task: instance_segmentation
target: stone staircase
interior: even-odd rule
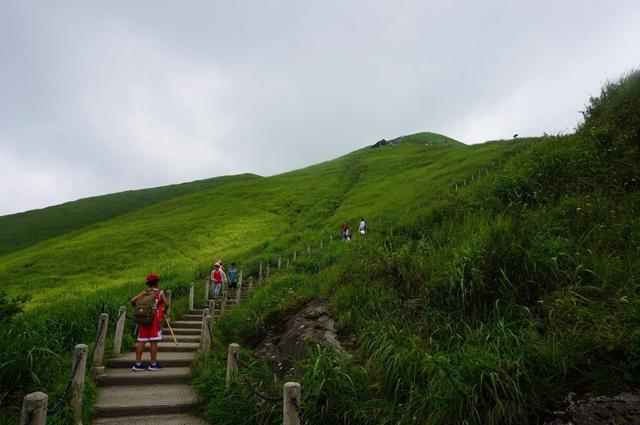
[[[201,308],[192,310],[178,320],[171,323],[179,346],[175,345],[168,328],[163,329],[163,340],[158,343],[158,360],[165,367],[159,371],[146,371],[134,372],[131,368],[136,358],[133,351],[110,360],[104,374],[98,377],[99,392],[94,408],[95,416],[94,425],[206,425],[205,421],[191,414],[196,409],[198,402],[198,393],[189,384],[192,363],[200,346],[204,309],[209,307],[210,303],[204,303]],[[227,290],[224,298],[213,300],[214,312],[210,313],[216,322],[224,312],[234,308],[237,302],[237,290]],[[150,360],[148,354],[149,344],[146,344],[143,362],[148,364]],[[244,299],[248,294],[248,288],[242,288],[239,296]]]
[[[131,368],[135,360],[135,355],[133,351],[110,360],[104,374],[97,378],[100,389],[94,408],[96,418],[93,423],[97,425],[107,424],[158,425],[203,425],[207,423],[189,413],[195,410],[198,403],[198,394],[189,384],[191,364],[200,345],[203,310],[194,310],[171,325],[179,345],[175,345],[168,329],[163,329],[163,340],[158,343],[158,359],[164,366],[163,370],[134,372]],[[148,351],[149,345],[147,343],[142,362],[149,363]]]

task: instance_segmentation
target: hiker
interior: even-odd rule
[[[228,273],[229,287],[231,289],[237,289],[238,285],[238,273],[235,262],[232,262]]]
[[[366,223],[364,218],[362,217],[361,217],[359,225],[359,233],[360,235],[364,235],[366,232]]]
[[[215,262],[214,269],[211,273],[212,291],[214,298],[218,298],[220,294],[221,288],[223,283],[228,281],[226,276],[222,268],[221,262]]]
[[[347,223],[348,222],[344,222],[342,228],[342,235],[344,240],[350,240],[349,231],[349,227]]]
[[[146,276],[146,284],[148,288],[132,298],[130,302],[134,309],[134,316],[139,325],[138,340],[139,341],[136,347],[136,358],[135,363],[132,367],[133,371],[140,371],[147,370],[154,371],[161,370],[163,366],[157,361],[157,345],[158,341],[162,340],[162,326],[163,314],[169,307],[169,303],[165,295],[164,291],[158,288],[159,277],[155,272]],[[141,360],[146,342],[150,342],[150,352],[151,362],[149,366],[145,367]]]

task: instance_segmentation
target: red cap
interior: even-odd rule
[[[148,283],[157,280],[159,280],[159,277],[157,273],[151,273],[153,274],[148,274],[146,277],[146,282]]]

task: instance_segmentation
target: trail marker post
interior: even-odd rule
[[[208,314],[204,317],[203,326],[201,332],[201,348],[203,353],[205,357],[209,356],[211,349],[212,337],[211,333],[213,328],[213,317]]]
[[[240,352],[240,347],[237,343],[233,343],[228,346],[227,368],[226,375],[226,388],[229,389],[232,382],[236,382],[238,375],[238,367],[237,358]]]
[[[45,425],[46,423],[48,404],[48,398],[47,394],[40,392],[34,392],[25,396],[23,400],[20,423],[20,425]]]
[[[294,250],[293,255],[293,261],[295,262],[297,259],[297,250]]]
[[[300,405],[301,397],[301,384],[294,382],[288,382],[284,384],[283,391],[283,425],[300,425],[301,423],[296,404]]]
[[[281,268],[282,262],[282,258],[279,254],[278,259],[277,265],[279,271]]]
[[[251,292],[253,288],[253,278],[251,275],[249,278],[248,292]]]
[[[82,410],[83,396],[87,358],[88,354],[88,348],[86,344],[79,344],[75,346],[74,355],[74,364],[71,366],[74,367],[77,361],[77,368],[74,374],[71,399],[70,403],[74,410],[74,425],[82,425]]]
[[[99,321],[98,330],[94,352],[92,367],[93,372],[96,376],[104,374],[104,368],[103,364],[105,347],[105,343],[107,331],[109,314],[105,313],[101,313]]]
[[[205,278],[204,281],[204,299],[207,300],[209,299],[209,278]]]
[[[121,350],[123,334],[126,317],[126,306],[120,306],[118,314],[118,318],[116,324],[114,339],[113,352],[115,354],[120,354]]]
[[[169,306],[167,309],[166,314],[167,318],[170,319],[171,319],[170,315],[171,311],[172,299],[172,290],[167,290],[166,293],[167,299]]]
[[[237,285],[236,292],[236,305],[239,304],[240,300],[241,300],[242,282],[242,270],[240,270],[240,273]]]
[[[194,284],[193,282],[190,286],[189,295],[189,311],[191,312],[194,308]]]

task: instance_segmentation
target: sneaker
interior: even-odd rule
[[[135,363],[132,368],[133,371],[143,371],[147,370],[147,367],[142,363]]]
[[[153,363],[148,366],[148,370],[153,371],[157,371],[162,369],[163,367],[163,365],[159,362],[155,362],[157,363]]]

